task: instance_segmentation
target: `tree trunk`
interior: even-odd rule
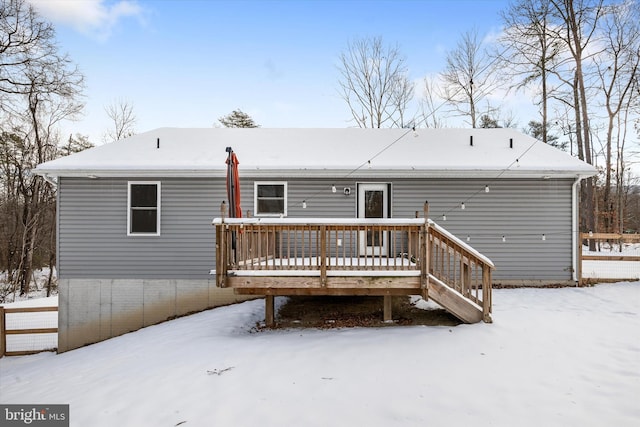
[[[29,292],[30,280],[33,262],[33,256],[39,223],[39,200],[41,188],[41,178],[37,177],[35,179],[33,190],[30,197],[25,197],[24,215],[22,221],[24,227],[19,268],[17,282],[20,287],[20,296],[26,295]]]
[[[55,252],[51,252],[49,258],[49,271],[46,288],[47,290],[46,296],[48,297],[51,296],[53,279],[53,273],[55,264],[55,260],[56,256]]]
[[[603,224],[604,232],[613,232],[614,220],[614,205],[611,199],[612,162],[612,134],[614,126],[613,119],[615,118],[609,112],[609,116],[607,133],[605,161],[606,161],[605,170],[605,181],[603,191],[603,203],[602,210],[604,215],[603,220]]]
[[[543,141],[546,145],[548,142],[547,136],[548,132],[548,114],[547,85],[546,64],[546,60],[543,56],[542,61],[541,73],[542,87],[542,135]]]

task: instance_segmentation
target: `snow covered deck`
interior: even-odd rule
[[[420,275],[417,264],[405,258],[399,257],[387,257],[382,259],[366,257],[340,258],[329,256],[326,260],[327,276],[356,276],[360,275],[369,276],[398,276],[415,277]],[[318,268],[312,269],[308,268],[320,266],[320,259],[315,258],[273,258],[259,263],[259,269],[248,270],[244,269],[234,270],[229,270],[227,274],[238,276],[264,276],[273,275],[273,269],[280,269],[279,275],[292,276],[321,276]]]
[[[251,218],[245,219],[217,218],[212,222],[216,229],[216,278],[218,287],[233,287],[236,293],[267,296],[267,324],[274,295],[377,295],[385,297],[385,320],[390,320],[391,295],[419,295],[432,299],[466,322],[491,321],[491,270],[495,267],[490,260],[428,219],[422,218],[404,219],[306,218]]]

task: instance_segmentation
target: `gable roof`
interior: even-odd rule
[[[225,176],[227,154],[224,149],[230,145],[238,156],[241,176],[261,178],[278,177],[352,177],[356,178],[445,177],[586,177],[597,174],[594,167],[562,151],[512,129],[417,129],[415,133],[409,129],[367,129],[355,128],[333,129],[207,128],[159,128],[119,141],[92,148],[78,153],[41,164],[35,169],[36,173],[52,177],[67,176],[188,177],[192,176],[215,177]]]

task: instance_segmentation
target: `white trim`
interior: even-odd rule
[[[257,217],[278,217],[282,216],[286,217],[288,210],[288,181],[254,181],[254,206],[253,215]],[[284,213],[277,213],[273,214],[269,213],[258,213],[258,187],[262,185],[282,185],[284,188]]]
[[[579,276],[583,273],[579,271],[580,267],[578,257],[579,257],[578,250],[582,250],[581,244],[578,248],[578,236],[580,232],[579,228],[579,218],[578,220],[579,212],[577,190],[578,185],[581,181],[582,177],[577,177],[571,188],[571,231],[572,239],[571,237],[572,267],[572,278],[575,282],[579,281]]]
[[[283,164],[282,168],[266,168],[256,169],[245,166],[242,170],[242,178],[266,179],[280,178],[285,175],[289,178],[333,178],[347,176],[356,179],[380,179],[415,178],[419,179],[430,178],[458,178],[495,179],[499,173],[501,178],[541,178],[548,177],[552,179],[573,178],[586,178],[596,175],[595,171],[573,169],[561,170],[528,169],[522,168],[515,170],[449,168],[451,169],[409,168],[362,169],[353,172],[357,165],[352,169],[326,169],[294,168],[286,169]],[[46,174],[51,178],[62,177],[81,177],[86,178],[90,175],[100,178],[119,177],[123,178],[138,177],[142,178],[162,176],[168,178],[185,177],[219,178],[226,170],[218,170],[213,167],[193,168],[142,168],[133,169],[124,167],[120,169],[90,168],[56,168],[38,167],[32,171],[40,176]]]
[[[389,218],[390,188],[390,183],[384,183],[378,182],[374,183],[370,182],[356,183],[357,191],[357,204],[358,208],[357,217],[361,219],[365,219],[364,195],[366,191],[382,191],[383,197],[383,203],[382,210],[383,214],[382,218],[376,218],[377,220]],[[361,255],[387,255],[388,247],[388,234],[385,232],[382,237],[383,238],[381,246],[367,246],[367,236],[366,232],[360,232],[359,241],[359,250]]]
[[[159,236],[161,233],[161,181],[128,181],[127,186],[127,236]],[[156,219],[156,233],[149,233],[131,232],[131,185],[156,185],[157,189],[156,212],[157,212]]]

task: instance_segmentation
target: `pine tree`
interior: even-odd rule
[[[231,128],[256,128],[261,126],[256,124],[254,120],[246,113],[238,109],[233,111],[229,114],[220,118],[219,117],[219,121],[224,127]]]

